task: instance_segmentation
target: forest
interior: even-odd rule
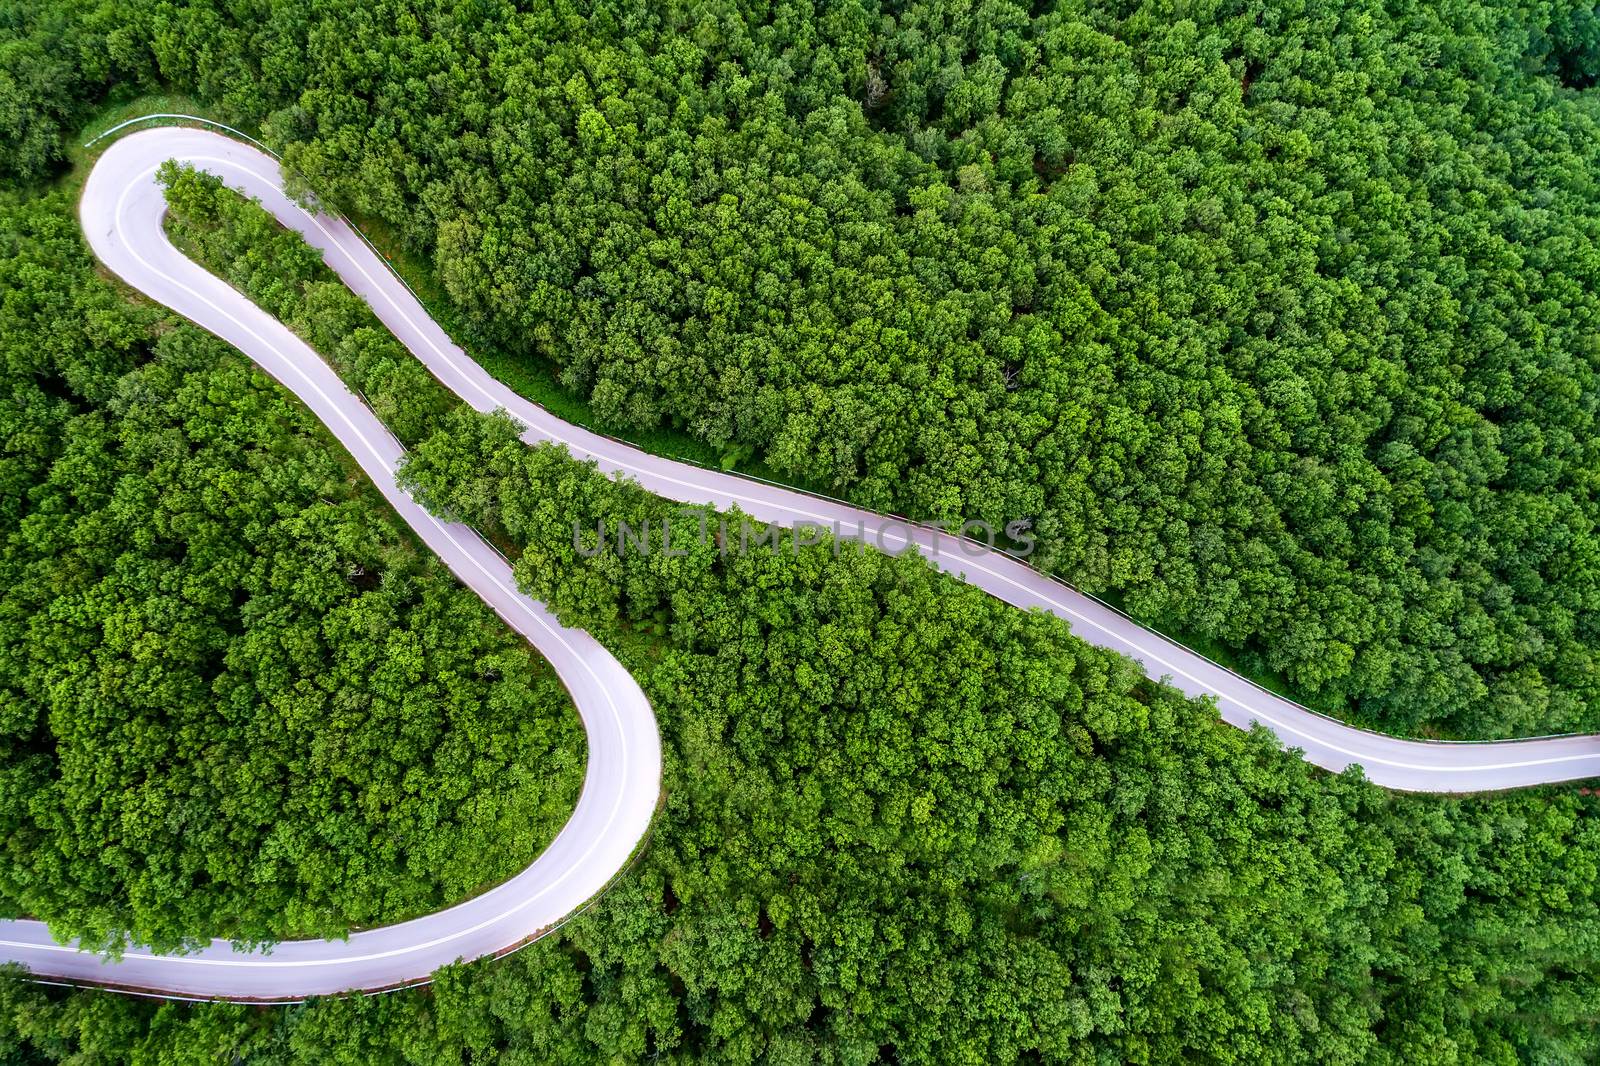
[[[0,905],[102,943],[334,933],[457,900],[529,861],[570,809],[582,769],[582,734],[550,672],[426,555],[305,412],[234,352],[97,276],[72,217],[71,142],[111,93],[180,89],[266,136],[330,202],[391,226],[445,291],[462,340],[554,371],[606,427],[679,430],[742,463],[906,514],[1036,518],[1053,569],[1351,719],[1403,731],[1485,736],[1600,726],[1594,696],[1594,126],[1600,23],[1574,6],[1469,3],[663,4],[233,4],[27,0],[0,13],[0,366],[0,663]],[[571,528],[676,509],[453,403],[296,239],[201,175],[168,171],[173,239],[309,339],[415,451],[405,476],[434,511],[473,522],[515,551],[522,585],[622,656],[656,706],[666,747],[665,799],[647,850],[595,909],[514,957],[442,971],[432,989],[279,1008],[170,1004],[0,980],[0,1059],[36,1063],[1059,1062],[1584,1063],[1600,1056],[1599,798],[1577,786],[1461,798],[1406,797],[1316,770],[1072,636],[1057,619],[1013,611],[911,559],[845,552],[580,556]]]
[[[507,960],[446,971],[432,992],[324,1002],[282,1013],[227,1006],[158,1008],[102,994],[59,996],[19,982],[0,984],[0,1033],[31,1055],[117,1062],[565,1062],[658,1060],[812,1062],[1179,1061],[1582,1062],[1595,1051],[1597,798],[1574,788],[1461,800],[1393,797],[1349,774],[1331,777],[1279,752],[1271,736],[1217,727],[1211,707],[1145,681],[1128,661],[1077,642],[1056,618],[1014,611],[908,557],[832,552],[828,545],[726,557],[709,544],[684,557],[575,551],[571,524],[659,521],[679,507],[609,480],[554,447],[527,448],[506,418],[476,415],[428,386],[402,390],[417,406],[397,409],[383,387],[403,353],[300,242],[211,178],[169,169],[170,232],[201,261],[326,348],[334,365],[407,430],[414,454],[403,475],[429,508],[518,546],[517,578],[527,590],[600,635],[642,679],[667,739],[666,802],[640,866],[565,932]]]
[[[0,339],[6,387],[0,394],[0,544],[0,841],[0,897],[7,912],[43,915],[60,931],[115,948],[130,938],[163,947],[217,934],[267,941],[299,934],[327,935],[425,912],[499,881],[533,859],[567,818],[584,772],[583,736],[567,695],[545,663],[425,551],[307,411],[217,340],[125,299],[96,275],[67,200],[59,195],[0,207]]]
[[[105,86],[177,86],[263,135],[330,203],[385,225],[447,296],[461,339],[554,376],[606,428],[626,435],[674,428],[725,459],[919,519],[1035,520],[1043,563],[1065,578],[1336,715],[1398,733],[1482,738],[1600,728],[1596,662],[1595,409],[1597,110],[1600,20],[1579,2],[1248,0],[669,3],[368,0],[321,10],[297,0],[242,4],[25,0],[19,12],[5,154],[19,174],[49,172],[52,123],[68,125]]]

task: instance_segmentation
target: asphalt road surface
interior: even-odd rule
[[[132,950],[114,963],[53,940],[40,921],[0,922],[0,960],[22,962],[42,979],[97,982],[137,991],[194,997],[285,1001],[346,990],[374,990],[425,981],[441,964],[505,952],[541,934],[592,899],[623,866],[647,830],[660,788],[660,739],[649,704],[623,666],[586,633],[563,627],[541,606],[516,590],[508,565],[473,530],[432,518],[395,485],[400,444],[307,345],[241,295],[177,252],[161,230],[165,203],[153,174],[162,161],[175,158],[212,173],[253,198],[322,251],[329,266],[445,385],[480,412],[504,409],[525,426],[528,442],[554,441],[665,498],[740,510],[764,522],[860,531],[892,552],[914,546],[940,568],[1016,607],[1042,609],[1067,620],[1076,636],[1139,661],[1145,673],[1215,702],[1224,721],[1244,729],[1258,722],[1306,759],[1334,772],[1359,763],[1368,778],[1390,788],[1443,793],[1512,788],[1600,776],[1600,736],[1475,743],[1438,743],[1398,739],[1351,727],[1283,699],[1001,552],[987,551],[937,531],[798,492],[669,460],[565,423],[493,379],[450,339],[387,266],[342,219],[307,212],[283,195],[278,164],[269,155],[219,134],[187,128],[159,128],[125,136],[102,155],[86,183],[79,211],[87,239],[100,260],[127,283],[237,347],[305,402],[357,459],[401,515],[457,576],[550,660],[573,696],[588,736],[588,772],[577,808],[553,844],[526,871],[479,897],[421,918],[332,941],[293,941],[248,954],[219,939],[194,955],[163,956]]]

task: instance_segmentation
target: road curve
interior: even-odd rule
[[[518,591],[509,564],[472,529],[432,517],[395,484],[404,448],[303,340],[175,249],[161,228],[166,203],[153,175],[160,162],[174,156],[215,172],[266,202],[279,217],[305,216],[277,191],[276,170],[268,158],[215,135],[172,129],[133,135],[107,149],[88,179],[80,203],[80,218],[91,248],[106,266],[129,284],[237,347],[298,396],[345,446],[403,519],[452,572],[549,660],[573,699],[587,736],[585,783],[569,820],[537,860],[506,882],[470,900],[417,919],[353,934],[346,941],[306,940],[279,943],[268,952],[242,953],[222,939],[191,955],[161,956],[130,948],[117,963],[54,941],[41,921],[0,922],[0,960],[25,964],[36,976],[197,998],[290,1001],[317,994],[377,989],[424,981],[443,965],[505,952],[548,930],[588,902],[623,868],[649,828],[661,787],[661,745],[653,709],[627,669],[588,633],[562,626],[544,607]]]
[[[394,484],[401,446],[309,347],[241,295],[178,253],[162,232],[164,200],[153,174],[162,161],[174,158],[215,174],[252,197],[323,253],[328,264],[414,355],[460,398],[482,412],[504,409],[525,426],[524,440],[558,442],[613,476],[626,474],[652,493],[688,503],[735,507],[767,523],[881,530],[884,516],[838,503],[662,458],[564,422],[500,384],[454,344],[397,277],[343,220],[303,210],[283,194],[278,163],[266,154],[219,134],[187,128],[158,128],[126,136],[102,154],[86,185],[79,211],[88,241],[102,261],[129,284],[238,347],[299,396],[351,451],[402,516],[451,569],[550,659],[572,693],[589,738],[588,776],[572,820],[530,868],[483,896],[420,919],[352,935],[347,941],[297,941],[278,944],[269,955],[236,953],[222,940],[195,955],[172,957],[129,952],[116,964],[53,942],[41,922],[0,922],[0,961],[22,961],[37,975],[208,998],[295,1000],[308,995],[419,982],[442,964],[501,952],[536,935],[588,900],[621,868],[648,826],[661,772],[659,738],[648,703],[626,670],[587,634],[562,627],[539,605],[516,591],[507,565],[472,530],[433,519]],[[1447,793],[1511,788],[1600,776],[1600,736],[1477,743],[1439,743],[1398,739],[1351,727],[1280,697],[1002,553],[981,551],[929,528],[900,523],[881,534],[888,551],[913,546],[942,569],[1016,607],[1042,609],[1065,619],[1078,637],[1138,660],[1146,674],[1215,701],[1224,720],[1243,729],[1259,722],[1314,764],[1336,771],[1358,763],[1371,781],[1401,790]]]

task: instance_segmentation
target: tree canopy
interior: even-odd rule
[[[1595,126],[1600,23],[1578,3],[1391,2],[620,2],[211,2],[29,0],[0,12],[0,168],[18,189],[0,197],[0,904],[100,942],[333,932],[442,905],[527,862],[566,813],[581,769],[581,737],[550,672],[414,544],[302,409],[222,346],[95,276],[64,192],[43,189],[102,94],[173,87],[260,131],[333,203],[387,223],[444,289],[464,341],[555,372],[606,426],[676,428],[730,455],[871,504],[933,517],[1036,518],[1049,566],[1353,718],[1398,730],[1487,735],[1600,726],[1595,695]],[[678,516],[677,509],[455,405],[294,239],[201,176],[171,172],[172,232],[184,247],[306,336],[415,449],[406,474],[433,509],[474,522],[515,553],[519,581],[621,655],[657,707],[666,743],[665,802],[641,862],[586,914],[511,959],[445,970],[431,989],[273,1009],[163,1004],[0,980],[0,1057],[23,1062],[1066,1062],[1584,1063],[1598,1058],[1596,795],[1577,786],[1461,798],[1403,797],[1317,770],[1072,637],[1059,619],[1013,611],[908,559],[812,547],[744,555],[579,553],[572,527]]]
[[[224,933],[247,939],[330,934],[427,911],[507,877],[535,857],[569,813],[584,769],[582,733],[565,692],[547,665],[425,551],[308,412],[221,343],[150,308],[129,303],[95,274],[64,196],[0,207],[0,483],[0,877],[5,907],[48,919],[56,930],[115,946],[128,936],[160,946]]]
[[[408,474],[432,507],[518,539],[522,583],[596,631],[637,674],[660,715],[665,741],[665,803],[638,867],[561,932],[505,960],[443,971],[431,991],[322,1001],[288,1012],[221,1006],[153,1007],[102,993],[54,994],[23,983],[0,983],[0,1039],[50,1059],[79,1054],[108,1062],[520,1063],[626,1061],[829,1063],[1304,1061],[1399,1063],[1586,1061],[1596,1052],[1596,797],[1570,788],[1451,800],[1386,794],[1353,773],[1332,777],[1279,750],[1269,736],[1219,726],[1213,707],[1143,680],[1128,661],[1082,644],[1054,617],[1011,610],[919,561],[817,546],[724,556],[712,545],[681,556],[575,552],[571,522],[662,519],[674,508],[547,447],[526,448],[508,423],[461,410],[416,451]]]
[[[726,455],[873,506],[923,518],[1036,519],[1043,562],[1074,583],[1284,684],[1321,708],[1394,731],[1484,737],[1599,727],[1595,615],[1596,106],[1600,22],[1577,0],[1384,4],[1371,0],[1149,2],[661,3],[562,0],[519,11],[508,3],[366,0],[321,10],[294,0],[250,4],[134,2],[76,18],[83,86],[69,90],[45,73],[22,86],[11,143],[26,172],[48,157],[42,132],[109,75],[177,85],[260,130],[323,197],[390,226],[427,264],[474,343],[555,372],[604,426],[626,433],[675,426]],[[39,51],[36,12],[15,47]]]

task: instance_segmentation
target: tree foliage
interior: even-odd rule
[[[510,959],[442,971],[430,992],[324,1001],[290,1011],[149,1006],[90,992],[64,998],[21,983],[0,984],[0,1038],[51,1057],[94,1053],[107,1062],[245,1061],[266,1063],[909,1062],[1588,1062],[1596,1052],[1596,798],[1571,789],[1460,799],[1395,796],[1350,775],[1330,776],[1278,750],[1270,735],[1220,727],[1212,707],[1143,680],[1128,661],[1077,642],[1057,618],[1014,611],[907,558],[812,546],[724,556],[714,543],[681,556],[575,552],[571,522],[663,520],[676,509],[547,447],[527,449],[506,422],[459,411],[415,453],[408,474],[433,507],[525,539],[518,577],[570,617],[580,616],[637,671],[664,728],[666,800],[641,863],[587,914]]]
[[[130,9],[114,0],[10,0],[0,11],[0,177],[32,183],[55,172],[65,160],[64,135],[73,132],[89,106],[115,84],[125,92],[154,82],[149,43],[129,19]]]
[[[471,3],[133,2],[66,26],[55,4],[0,15],[0,169],[36,177],[61,158],[56,135],[111,76],[181,86],[264,131],[334,203],[388,220],[429,261],[476,341],[550,363],[612,426],[679,428],[870,504],[931,516],[1036,517],[1057,571],[1149,618],[1224,644],[1327,704],[1394,729],[1495,733],[1595,727],[1595,19],[1575,2],[1005,3]],[[739,555],[578,553],[572,529],[693,517],[452,405],[293,240],[198,176],[172,173],[173,232],[189,249],[309,338],[417,449],[407,474],[430,505],[519,545],[518,579],[624,656],[658,708],[666,741],[666,802],[642,862],[586,916],[511,959],[445,971],[431,990],[281,1010],[163,1005],[0,982],[0,1055],[30,1061],[414,1063],[611,1061],[1580,1063],[1597,1059],[1596,797],[1576,787],[1455,799],[1398,796],[1314,769],[1073,638],[1057,619],[1012,611],[909,560],[816,547]],[[571,791],[576,749],[553,681],[397,530],[296,407],[208,340],[94,280],[61,199],[5,208],[0,240],[1,439],[0,894],[93,939],[335,929],[431,905],[525,861]]]
[[[7,905],[95,943],[119,944],[126,934],[157,946],[223,933],[256,940],[305,933],[332,934],[429,910],[502,879],[532,860],[569,813],[583,770],[582,737],[564,690],[543,662],[425,552],[306,411],[216,340],[120,297],[94,274],[67,202],[60,197],[0,208],[0,349],[5,386],[0,411],[0,801],[0,892]]]
[[[314,188],[340,206],[384,219],[427,259],[477,342],[553,366],[605,424],[624,432],[676,425],[722,451],[875,507],[932,518],[1037,519],[1044,561],[1083,589],[1116,597],[1138,617],[1220,646],[1321,706],[1395,731],[1485,736],[1600,727],[1595,688],[1594,382],[1596,315],[1596,19],[1578,2],[1383,4],[1370,0],[1012,3],[650,3],[566,0],[534,6],[369,0],[319,11],[296,0],[243,4],[130,5],[117,37],[149,47],[147,70],[262,128]]]

